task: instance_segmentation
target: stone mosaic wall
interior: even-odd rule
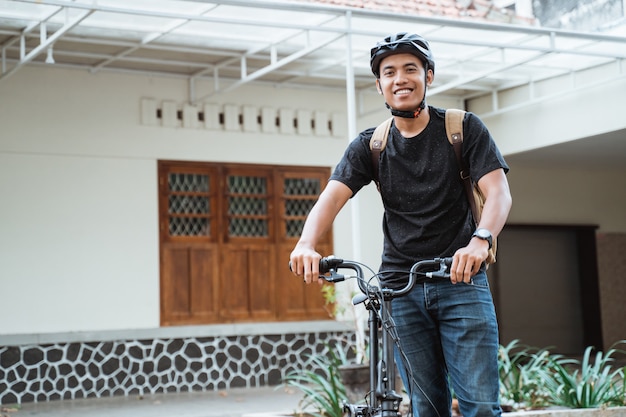
[[[0,405],[66,399],[161,393],[166,392],[204,391],[234,388],[254,387],[280,384],[288,372],[308,366],[307,357],[312,353],[322,352],[327,344],[340,343],[348,352],[346,335],[340,332],[275,335],[265,335],[171,339],[109,341],[86,343],[59,343],[46,345],[0,346]]]

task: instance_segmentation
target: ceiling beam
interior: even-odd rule
[[[344,35],[340,35],[329,39],[316,45],[310,46],[294,53],[252,73],[242,77],[240,80],[223,89],[216,90],[198,99],[200,101],[219,93],[228,92],[242,85],[250,82],[287,64],[324,47],[325,46],[340,39]]]
[[[20,56],[20,61],[11,69],[3,73],[0,77],[0,82],[5,80],[15,73],[22,67],[31,61],[37,56],[49,47],[54,44],[54,42],[67,32],[77,25],[86,18],[91,15],[94,11],[83,11],[83,12],[73,19],[69,21],[42,42],[36,47],[32,49],[29,53],[24,56]],[[41,25],[44,22],[40,22]]]

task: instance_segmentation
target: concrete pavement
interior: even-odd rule
[[[1,405],[0,417],[19,417],[34,416],[57,417],[221,417],[276,417],[290,415],[301,408],[299,403],[303,396],[302,391],[281,387],[242,388],[208,392],[174,393],[121,397],[115,397],[52,401],[36,403],[26,403],[17,406]]]

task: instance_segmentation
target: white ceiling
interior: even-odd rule
[[[626,61],[626,36],[567,32],[533,27],[404,15],[285,1],[241,0],[188,1],[170,0],[0,0],[0,45],[2,54],[0,83],[4,82],[26,65],[52,66],[82,69],[90,72],[111,71],[183,78],[189,80],[191,101],[200,101],[250,82],[298,88],[346,90],[347,80],[353,80],[355,91],[372,89],[373,79],[368,65],[369,50],[377,41],[400,28],[420,33],[429,39],[436,58],[436,82],[428,94],[450,96],[462,100],[610,63]],[[194,82],[209,79],[214,87],[212,92],[202,97],[194,96]],[[624,132],[602,139],[608,148],[616,144],[623,150]],[[577,147],[585,148],[586,156],[593,150],[578,144],[570,149],[575,155]],[[617,79],[626,75],[622,70],[614,75]],[[559,157],[569,152],[556,152]],[[47,58],[55,64],[45,64]],[[494,108],[495,113],[506,108]],[[625,149],[621,160],[626,161]]]

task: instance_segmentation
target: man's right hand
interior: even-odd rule
[[[309,284],[315,280],[320,284],[321,284],[325,281],[319,277],[319,263],[321,259],[321,255],[311,248],[303,248],[296,246],[290,256],[290,266],[294,275],[298,276],[302,276],[305,283]]]

